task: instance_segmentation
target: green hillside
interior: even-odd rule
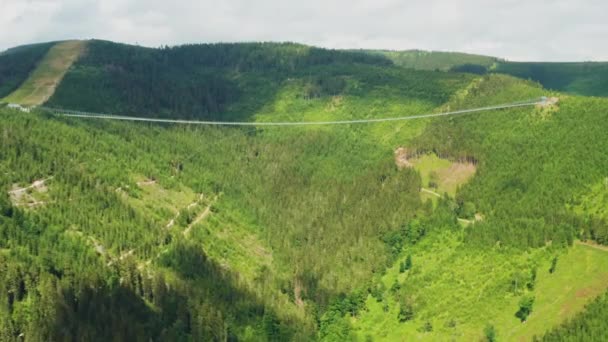
[[[576,95],[608,97],[608,63],[604,62],[513,62],[494,57],[456,52],[425,51],[419,50],[396,51],[382,50],[360,50],[370,54],[383,56],[389,59],[397,66],[421,70],[434,70],[464,72],[477,74],[496,73],[511,75],[526,80],[530,80],[538,82],[547,89],[559,91]]]
[[[308,85],[299,96],[308,99],[340,94],[349,87],[357,87],[356,80],[349,80],[350,75],[358,73],[373,79],[379,77],[372,67],[387,67],[391,61],[381,57],[363,54],[325,50],[291,43],[204,44],[158,49],[150,49],[102,41],[90,41],[87,47],[88,53],[75,64],[48,103],[49,106],[102,112],[127,114],[141,116],[224,119],[229,120],[246,119],[255,113],[263,106],[272,101],[283,82],[290,78],[297,78]],[[72,96],[76,91],[80,96]]]
[[[15,48],[0,53],[0,100],[15,90],[26,80],[29,75],[36,67],[38,63],[55,43],[44,43],[42,44],[28,45]]]
[[[71,109],[154,117],[264,121],[317,121],[404,116],[514,102],[546,96],[560,97],[557,104],[430,119],[360,125],[246,128],[115,122],[54,116],[43,111],[25,113],[0,108],[0,298],[0,341],[81,340],[190,341],[324,341],[481,340],[494,335],[500,340],[528,340],[552,330],[546,339],[562,336],[603,336],[604,299],[593,300],[608,289],[608,244],[606,169],[607,100],[552,93],[531,82],[508,76],[417,70],[399,67],[385,57],[353,52],[325,50],[294,44],[213,44],[151,49],[91,40],[85,53],[69,70],[46,105]]]
[[[498,59],[494,57],[456,52],[427,51],[417,50],[396,51],[384,50],[362,50],[370,53],[385,56],[391,60],[398,66],[422,70],[435,70],[448,71],[474,65],[488,69],[493,66]]]
[[[586,302],[606,290],[605,251],[572,246],[574,238],[591,236],[598,241],[606,241],[608,230],[601,216],[581,205],[591,191],[607,192],[597,187],[605,180],[606,160],[603,156],[607,147],[604,135],[606,116],[602,109],[608,104],[605,99],[562,97],[559,107],[508,111],[433,121],[412,144],[418,149],[458,160],[476,158],[477,175],[451,199],[439,204],[467,223],[449,216],[423,220],[413,227],[411,221],[402,234],[406,242],[410,229],[431,231],[428,237],[403,250],[391,268],[376,280],[356,315],[347,315],[347,320],[339,323],[351,325],[338,336],[348,336],[347,330],[357,339],[390,340],[406,339],[443,340],[448,339],[467,340],[483,338],[485,326],[492,326],[499,339],[530,339],[535,335],[540,335],[562,320],[572,317]],[[493,75],[483,77],[450,103],[451,108],[475,107],[537,95],[543,90],[532,84],[504,76]],[[532,314],[523,327],[515,317],[519,300],[534,297],[539,316]],[[552,258],[564,252],[565,246],[568,254],[558,256],[559,261],[567,265],[567,273],[546,274]],[[608,204],[603,196],[594,195],[595,208]],[[413,259],[411,270],[403,268],[407,258]]]
[[[3,102],[20,104],[27,106],[33,106],[45,103],[53,94],[56,88],[61,82],[63,77],[67,71],[78,58],[84,53],[86,41],[65,41],[54,44],[45,55],[37,64],[36,68],[32,71],[27,79],[13,92],[2,100]]]
[[[531,62],[499,62],[494,70],[496,72],[507,74],[526,79],[530,79],[539,82],[545,87],[549,89],[557,90],[572,94],[590,96],[608,96],[608,63],[604,62],[557,63]]]

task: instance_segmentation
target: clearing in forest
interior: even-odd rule
[[[16,90],[5,98],[3,102],[20,104],[26,106],[34,106],[43,104],[51,97],[67,71],[77,59],[81,56],[85,49],[86,41],[66,41],[58,43],[53,46],[24,83]]]
[[[608,289],[608,251],[577,243],[563,251],[541,249],[523,254],[494,250],[473,254],[468,251],[455,233],[442,233],[430,237],[412,248],[409,252],[413,261],[411,270],[400,273],[400,265],[407,258],[404,254],[379,280],[382,284],[382,294],[379,301],[370,294],[359,316],[351,320],[355,333],[362,339],[371,338],[375,341],[448,341],[476,341],[484,339],[484,327],[491,324],[496,328],[498,339],[508,341],[529,341],[577,314],[592,300]],[[532,312],[524,324],[515,316],[520,299],[525,296],[535,297]],[[412,319],[400,322],[399,313],[404,303],[410,303],[414,309]],[[527,287],[533,269],[537,270],[533,287]],[[551,261],[556,255],[558,259],[554,272],[550,273]]]
[[[123,198],[136,209],[152,220],[160,225],[170,228],[175,222],[182,210],[190,210],[199,204],[200,198],[192,189],[182,186],[176,186],[172,188],[166,188],[156,181],[140,176],[134,176],[137,187],[128,187],[116,189],[123,194]]]
[[[458,187],[466,183],[469,179],[473,177],[476,171],[475,164],[468,162],[454,162],[447,159],[440,158],[436,155],[432,153],[418,156],[408,156],[407,149],[400,148],[395,151],[395,161],[398,167],[412,167],[420,173],[422,180],[422,193],[426,196],[436,197],[440,196],[444,193],[448,193],[450,196],[454,196]]]
[[[48,178],[34,181],[31,185],[20,188],[18,184],[14,184],[12,189],[8,193],[12,203],[17,207],[34,208],[45,204],[49,202],[48,185],[45,183],[54,177],[50,177]]]

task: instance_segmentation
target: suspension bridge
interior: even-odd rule
[[[550,100],[546,97],[541,98],[482,107],[435,113],[422,114],[397,117],[344,120],[328,121],[294,121],[272,122],[240,121],[207,121],[175,119],[153,118],[96,113],[63,109],[44,107],[37,107],[42,110],[58,116],[77,118],[127,121],[161,123],[199,125],[232,126],[297,126],[330,125],[366,124],[388,122],[403,121],[448,116],[464,115],[466,114],[507,109],[540,105],[543,106],[550,104]]]

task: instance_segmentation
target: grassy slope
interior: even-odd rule
[[[430,188],[430,181],[434,181],[437,187],[434,191],[440,194],[446,193],[452,197],[456,195],[457,190],[459,186],[463,186],[470,178],[474,176],[475,170],[475,166],[469,163],[455,162],[437,157],[435,154],[426,154],[420,157],[412,159],[411,162],[419,173],[420,171],[422,186]]]
[[[39,105],[45,102],[51,97],[67,71],[70,67],[79,57],[84,51],[85,45],[85,41],[66,41],[57,43],[49,50],[47,54],[39,63],[36,68],[25,82],[15,91],[2,100],[5,102],[12,103],[16,103],[28,106]]]
[[[548,258],[552,253],[537,249],[531,254],[514,251],[497,251],[477,250],[474,246],[478,236],[489,235],[498,240],[509,240],[510,233],[490,232],[489,226],[477,224],[464,230],[467,243],[462,244],[460,236],[437,237],[414,247],[414,266],[413,275],[399,275],[406,293],[415,298],[420,311],[413,322],[399,324],[397,320],[398,308],[395,301],[390,304],[388,313],[383,313],[383,305],[370,297],[366,303],[369,310],[353,321],[360,337],[370,336],[383,340],[398,340],[420,338],[432,340],[458,339],[467,340],[481,338],[485,324],[495,324],[501,337],[508,340],[529,339],[535,334],[540,334],[581,310],[588,301],[606,289],[606,252],[577,244],[560,258],[560,265],[568,265],[549,277],[546,273]],[[524,217],[523,208],[515,208],[504,186],[500,197],[496,197],[496,184],[503,184],[516,175],[526,183],[527,191],[517,194],[517,202],[530,201],[527,205],[534,206],[537,200],[531,200],[542,192],[545,204],[537,212],[589,214],[601,216],[599,207],[603,203],[604,177],[600,170],[603,160],[598,154],[604,141],[596,139],[603,124],[600,99],[562,97],[563,102],[558,110],[526,109],[440,121],[430,125],[424,136],[437,136],[436,144],[424,139],[421,148],[433,148],[447,155],[460,156],[475,155],[480,160],[478,173],[460,195],[462,199],[474,201],[483,214],[498,215],[511,211],[511,217]],[[463,95],[461,104],[456,101],[450,105],[468,107],[509,101],[518,98],[538,96],[540,89],[530,84],[501,76],[490,76]],[[533,314],[526,324],[520,324],[514,316],[521,293],[511,295],[507,285],[521,272],[528,275],[533,264],[538,264],[538,281],[535,291],[537,313]],[[398,275],[398,266],[405,258],[404,254],[382,280],[389,289]],[[581,175],[580,171],[569,169],[575,165],[585,170],[583,179],[573,182],[570,176]],[[428,321],[432,323],[433,333],[421,332],[422,326]],[[582,198],[572,212],[568,203],[574,198]],[[550,163],[547,158],[553,154],[561,163]],[[453,317],[457,328],[445,326]],[[513,155],[513,146],[526,147]],[[543,171],[542,181],[535,170],[540,167]],[[553,184],[550,188],[539,183],[546,181]],[[430,160],[422,164],[431,167],[435,164]],[[573,126],[573,120],[588,127]],[[557,147],[553,136],[559,136]],[[581,150],[588,151],[581,159]],[[385,298],[391,298],[387,289]],[[492,226],[498,222],[494,216]],[[502,220],[512,220],[503,216]]]
[[[608,252],[581,245],[577,245],[560,255],[557,271],[549,275],[550,258],[557,252],[549,250],[536,250],[530,253],[519,254],[496,250],[478,251],[471,250],[454,235],[442,233],[431,237],[411,250],[414,267],[407,273],[399,274],[398,264],[406,258],[401,258],[381,279],[388,290],[397,279],[420,304],[415,310],[415,320],[403,323],[398,322],[398,304],[387,289],[383,300],[388,303],[389,312],[383,310],[384,301],[379,303],[370,296],[361,317],[352,321],[361,340],[368,335],[379,341],[426,340],[476,340],[482,338],[484,327],[488,324],[495,325],[500,340],[529,340],[571,317],[582,309],[584,305],[608,288]],[[518,300],[525,291],[514,293],[506,291],[512,274],[519,273],[527,274],[534,265],[538,270],[536,286],[532,293],[536,298],[533,313],[524,325],[514,315],[518,308]],[[433,332],[423,332],[419,329],[428,321],[432,323]],[[448,326],[452,319],[455,323],[454,327]]]
[[[0,103],[2,103],[2,98],[8,95],[16,89],[27,79],[30,74],[36,67],[38,63],[48,51],[55,43],[43,43],[39,44],[20,46],[0,53]]]

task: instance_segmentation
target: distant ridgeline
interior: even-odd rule
[[[510,75],[525,79],[529,79],[541,83],[545,88],[562,91],[578,95],[593,96],[608,96],[608,63],[604,62],[555,63],[536,62],[500,62],[493,71]]]
[[[524,79],[538,82],[548,89],[561,91],[578,95],[593,96],[608,96],[608,62],[513,62],[493,57],[455,52],[447,52],[412,50],[404,51],[370,50],[361,50],[372,54],[386,56],[398,66],[423,70],[432,70],[464,72],[476,74],[501,73]]]
[[[381,68],[384,74],[395,74],[397,68],[477,74],[502,73],[538,82],[546,88],[579,95],[608,96],[608,63],[539,63],[511,62],[488,56],[451,52],[364,50],[329,50],[292,43],[233,43],[184,45],[175,47],[149,48],[97,40],[80,42],[82,54],[66,42],[55,42],[22,46],[0,53],[0,102],[33,105],[44,103],[51,107],[97,112],[168,118],[226,120],[247,120],[275,97],[278,90],[294,79],[306,79],[308,86],[304,98],[343,95],[346,89],[356,91],[358,84],[370,82],[392,86],[388,76],[378,76]],[[423,74],[408,74],[406,79],[418,82]],[[58,63],[67,66],[62,70],[52,70]],[[68,51],[76,56],[69,60]],[[62,44],[66,45],[66,49],[56,48]]]
[[[385,56],[391,60],[396,65],[401,67],[425,70],[456,71],[480,73],[484,73],[493,66],[498,59],[494,57],[455,52],[424,51],[420,50],[393,51],[387,50],[360,50],[368,53]]]

